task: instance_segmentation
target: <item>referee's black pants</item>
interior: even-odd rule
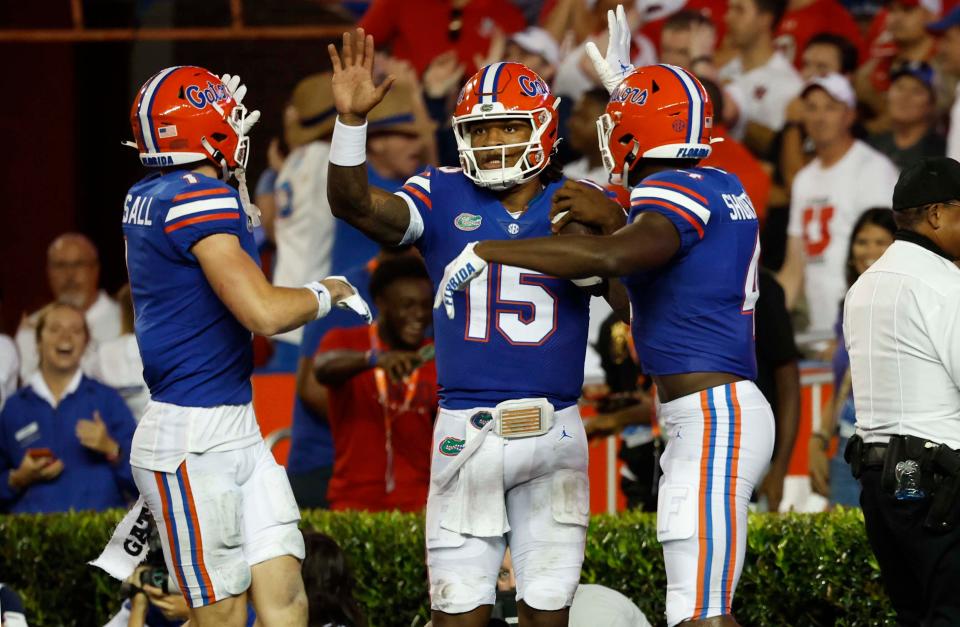
[[[884,588],[891,599],[898,616],[898,624],[907,626],[942,627],[960,625],[960,527],[946,533],[934,533],[924,528],[923,523],[930,506],[930,499],[912,500],[898,500],[880,489],[881,470],[865,469],[860,479],[862,490],[860,500],[869,541],[880,566]]]

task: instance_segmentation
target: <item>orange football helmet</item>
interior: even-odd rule
[[[459,158],[464,174],[478,186],[499,190],[506,189],[529,180],[539,174],[549,162],[557,139],[558,123],[556,109],[559,102],[539,75],[523,64],[512,62],[498,62],[486,66],[469,79],[460,92],[453,118],[453,128],[458,146]],[[467,127],[470,123],[493,119],[515,119],[527,121],[533,127],[529,142],[474,149]],[[475,152],[499,149],[502,155],[501,163],[506,165],[506,150],[519,147],[526,148],[514,165],[495,169],[479,169]]]
[[[249,140],[243,132],[247,109],[235,101],[229,90],[219,77],[205,69],[194,66],[178,66],[164,69],[153,76],[140,88],[131,110],[131,124],[143,166],[163,167],[209,160],[222,169],[225,176],[232,169],[245,168],[249,150]]]
[[[643,158],[675,160],[703,159],[711,153],[711,133],[713,118],[713,105],[699,80],[683,68],[662,64],[641,67],[628,74],[612,94],[605,113],[597,121],[598,137],[604,165],[612,175],[620,175],[623,184],[627,185],[627,175]]]

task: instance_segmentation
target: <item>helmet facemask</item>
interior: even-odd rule
[[[609,113],[605,113],[596,120],[598,140],[601,157],[604,167],[608,173],[610,183],[621,185],[629,189],[628,174],[631,166],[635,161],[639,146],[638,142],[633,138],[630,143],[634,145],[622,164],[618,164],[610,148],[610,143],[615,125],[613,119]]]
[[[492,107],[498,107],[499,111],[465,115],[455,117],[453,127],[458,147],[459,157],[464,174],[478,186],[499,191],[507,189],[528,181],[537,176],[550,160],[541,140],[553,117],[553,112],[545,108],[539,108],[532,111],[504,111],[502,104],[497,103]],[[473,147],[471,134],[468,129],[469,125],[476,122],[491,120],[512,120],[523,121],[531,126],[531,134],[529,140],[525,142],[484,147]],[[513,165],[492,169],[480,169],[477,153],[493,151],[499,151],[501,164],[506,164],[508,151],[517,148],[524,148]]]

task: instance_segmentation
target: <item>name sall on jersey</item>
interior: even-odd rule
[[[197,85],[190,85],[185,89],[184,94],[188,102],[198,109],[202,109],[209,104],[222,101],[229,98],[226,88],[223,84],[214,85],[208,80],[206,90]]]
[[[722,194],[723,201],[731,211],[729,215],[732,220],[757,220],[757,215],[752,203],[745,192],[739,195]]]
[[[154,197],[133,196],[128,194],[124,202],[123,223],[127,224],[145,226],[151,226],[153,223],[151,219],[151,210],[154,199]]]

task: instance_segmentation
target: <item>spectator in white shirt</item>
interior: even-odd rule
[[[502,59],[521,63],[534,70],[548,85],[552,83],[561,56],[559,45],[550,33],[543,29],[535,26],[531,26],[522,31],[513,34],[507,41],[504,54]]]
[[[943,71],[955,78],[960,78],[960,6],[956,6],[941,20],[928,25],[927,30],[939,36],[937,47]],[[960,161],[960,82],[958,82],[952,106],[950,110],[949,131],[947,137],[946,156]]]
[[[815,159],[796,174],[792,188],[786,259],[778,277],[784,288],[788,308],[794,308],[801,296],[805,294],[809,317],[809,330],[815,339],[831,340],[839,305],[846,289],[845,278],[846,249],[852,227],[859,216],[869,207],[889,205],[898,172],[890,160],[851,134],[856,115],[854,93],[849,81],[837,73],[811,80],[803,91],[805,131],[815,146]],[[819,348],[825,350],[823,357],[830,359],[833,343],[827,340]]]
[[[16,345],[12,338],[4,334],[0,334],[0,410],[2,410],[5,400],[11,396],[17,389],[20,365],[19,356]],[[0,301],[2,301],[2,294],[0,294]]]
[[[306,77],[297,84],[292,95],[289,112],[285,114],[285,139],[291,151],[280,169],[274,186],[276,210],[272,222],[272,231],[277,250],[272,282],[279,286],[298,286],[312,280],[306,277],[329,275],[336,225],[327,201],[326,176],[330,144],[329,140],[336,118],[331,88],[331,73],[321,73]],[[298,329],[274,337],[274,355],[269,370],[294,370],[302,329]]]
[[[737,56],[719,70],[719,78],[728,94],[736,103],[739,110],[738,118],[730,127],[732,136],[742,141],[758,156],[766,156],[776,134],[784,125],[787,105],[802,90],[802,80],[790,61],[775,49],[774,32],[786,9],[787,0],[730,0],[725,18],[728,29],[727,39],[737,52]]]
[[[84,372],[88,372],[99,343],[120,336],[120,309],[117,303],[99,288],[99,261],[97,249],[87,237],[78,233],[66,233],[56,238],[49,246],[47,257],[47,275],[54,303],[61,302],[70,304],[84,311],[91,338],[81,365]],[[24,318],[16,334],[16,341],[21,360],[20,379],[25,382],[37,371],[39,360],[36,343],[36,324],[45,307]]]
[[[115,389],[124,400],[138,423],[150,398],[149,389],[143,377],[143,364],[134,332],[134,313],[130,287],[127,283],[115,295],[121,308],[122,320],[121,336],[100,343],[96,352],[96,358],[90,368],[91,376]]]
[[[925,158],[903,172],[895,188],[892,202],[898,229],[895,243],[853,284],[845,299],[843,328],[850,359],[857,432],[846,452],[861,487],[861,502],[868,539],[879,564],[883,582],[901,625],[960,625],[960,599],[955,585],[960,578],[960,499],[954,489],[960,478],[960,276],[956,263],[960,258],[960,163],[948,158]]]

